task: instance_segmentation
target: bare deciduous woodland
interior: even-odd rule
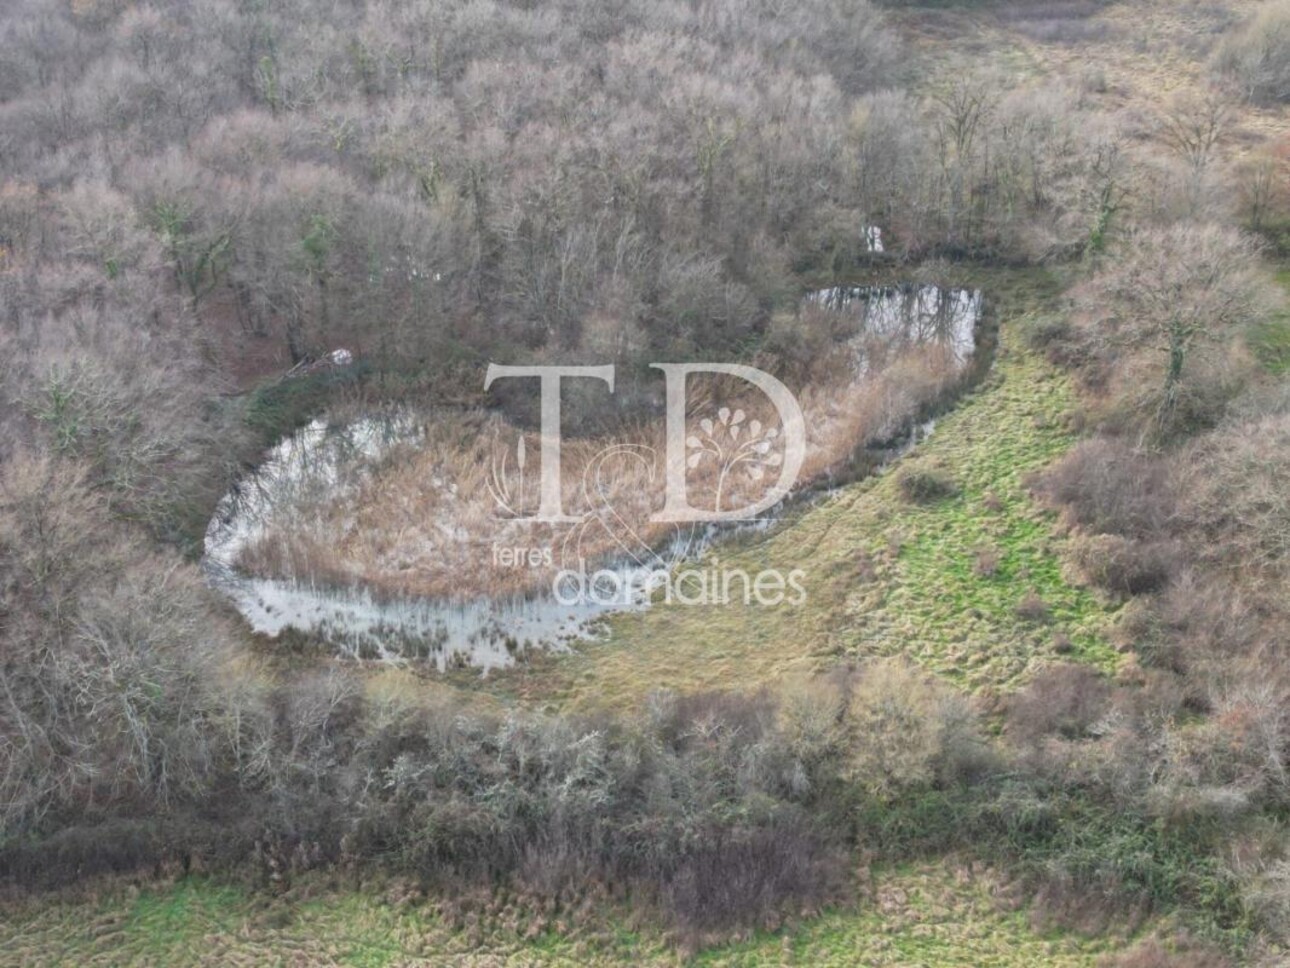
[[[325,904],[375,904],[404,918],[363,953],[307,936],[298,963],[499,963],[1023,964],[1042,941],[1052,963],[1119,967],[1282,965],[1290,952],[1290,270],[1290,4],[1283,0],[945,0],[6,0],[0,12],[0,899],[4,963],[164,964],[136,897],[240,898],[244,963],[278,963],[290,948],[275,935]],[[792,388],[811,425],[805,492],[770,528],[713,546],[721,557],[804,568],[808,593],[799,613],[660,608],[607,618],[588,640],[491,670],[355,660],[305,630],[257,635],[202,568],[203,541],[224,495],[302,426],[415,414],[420,436],[280,513],[235,562],[249,576],[394,598],[532,594],[536,573],[491,572],[489,441],[535,439],[536,403],[522,383],[484,387],[488,364],[615,364],[615,393],[576,381],[564,393],[567,480],[589,476],[603,447],[662,447],[660,360],[756,365]],[[896,338],[819,297],[851,288],[973,299],[974,357]],[[881,885],[926,870],[974,894],[975,935],[926,948],[946,905]],[[650,541],[660,482],[639,465],[614,481],[624,521]],[[93,908],[135,940],[83,938],[74,923]],[[724,495],[748,502],[766,490],[760,470]],[[736,427],[773,419],[741,397]],[[727,486],[695,458],[696,489]]]

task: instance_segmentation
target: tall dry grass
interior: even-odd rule
[[[244,550],[240,564],[254,574],[332,585],[363,584],[379,594],[457,599],[527,593],[547,587],[559,569],[626,560],[651,568],[670,563],[665,549],[698,539],[692,530],[649,520],[663,506],[665,444],[661,417],[607,436],[564,439],[560,461],[565,509],[577,522],[557,525],[519,520],[536,512],[539,496],[538,434],[524,433],[495,414],[443,412],[430,415],[418,446],[400,448],[355,477],[360,483],[328,500],[281,509],[263,535]],[[807,426],[806,455],[796,486],[798,490],[829,476],[866,444],[890,440],[947,390],[962,372],[948,349],[926,346],[902,348],[876,343],[864,348],[868,369],[860,380],[842,350],[820,356],[796,374],[808,386],[797,395]],[[695,508],[743,508],[763,499],[777,483],[782,439],[771,438],[765,454],[746,446],[755,428],[763,435],[779,427],[778,415],[759,392],[724,384],[714,389],[697,380],[689,399],[688,433],[703,443],[716,437],[732,453],[743,443],[745,458],[731,466],[710,452],[687,470],[688,499]],[[506,560],[507,549],[523,561]]]

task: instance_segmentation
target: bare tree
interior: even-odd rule
[[[1179,223],[1167,227],[1141,229],[1126,236],[1117,254],[1080,294],[1085,309],[1094,323],[1096,336],[1108,345],[1149,351],[1159,366],[1161,374],[1154,421],[1157,431],[1168,433],[1188,371],[1188,362],[1196,346],[1231,340],[1239,325],[1258,319],[1271,305],[1270,291],[1257,263],[1255,242],[1237,231],[1214,225]]]
[[[1222,41],[1215,56],[1218,69],[1238,84],[1246,97],[1257,102],[1274,103],[1290,100],[1290,4],[1283,0],[1260,5],[1252,17]]]
[[[1226,133],[1232,119],[1232,107],[1230,101],[1217,88],[1210,88],[1200,95],[1190,94],[1174,97],[1158,119],[1160,136],[1166,147],[1194,173],[1202,173],[1209,167],[1215,150]]]
[[[938,159],[945,188],[944,218],[949,239],[971,244],[974,227],[971,217],[972,190],[979,149],[985,138],[992,115],[997,106],[999,93],[993,79],[983,74],[971,74],[955,77],[947,88],[936,92],[930,97],[933,105],[932,126],[938,151]]]
[[[1241,213],[1249,229],[1258,232],[1268,227],[1277,216],[1285,213],[1287,176],[1289,172],[1286,158],[1280,154],[1269,152],[1262,152],[1242,163],[1237,169],[1237,190],[1240,201]]]

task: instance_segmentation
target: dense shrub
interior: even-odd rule
[[[1072,555],[1077,565],[1092,582],[1105,589],[1123,595],[1138,595],[1161,590],[1179,569],[1183,551],[1179,542],[1169,539],[1153,541],[1134,540],[1116,535],[1093,535],[1080,538],[1073,544]]]
[[[935,468],[912,468],[900,472],[897,478],[897,484],[903,497],[912,503],[925,504],[943,500],[956,494],[959,490],[953,480],[942,470]]]
[[[1047,622],[1051,617],[1051,608],[1039,595],[1035,590],[1031,589],[1022,596],[1015,607],[1014,612],[1020,618],[1027,621],[1036,623]]]
[[[1111,688],[1105,678],[1086,666],[1061,664],[1044,669],[1009,701],[1007,716],[1009,735],[1025,742],[1037,742],[1047,736],[1056,735],[1068,739],[1087,738],[1091,727],[1105,715],[1109,707]]]
[[[1078,443],[1065,455],[1047,468],[1035,483],[1036,490],[1048,501],[1064,510],[1075,524],[1091,532],[1122,535],[1128,537],[1152,537],[1160,535],[1174,513],[1175,495],[1166,464],[1119,441],[1096,438]]]
[[[1259,914],[1277,940],[1283,944],[1290,943],[1290,860],[1282,859],[1274,862],[1254,879],[1248,890],[1249,903]]]
[[[1053,364],[1069,368],[1075,368],[1090,362],[1087,340],[1066,315],[1053,315],[1036,318],[1025,331],[1026,343],[1033,349],[1043,353]]]
[[[345,676],[315,674],[267,697],[275,723],[265,734],[249,727],[236,742],[220,735],[218,714],[206,714],[212,760],[235,755],[237,742],[261,765],[244,764],[234,802],[191,791],[159,816],[140,793],[131,803],[153,816],[130,816],[119,797],[104,803],[98,819],[64,814],[64,831],[36,841],[13,836],[20,818],[11,813],[0,849],[0,872],[13,881],[51,885],[92,874],[174,863],[217,869],[264,869],[279,877],[320,864],[379,861],[436,885],[512,884],[545,897],[581,897],[595,884],[629,886],[641,901],[651,903],[687,938],[774,922],[786,912],[813,909],[847,895],[846,869],[857,807],[963,788],[990,773],[973,714],[959,698],[904,664],[874,663],[834,681],[814,682],[780,704],[768,694],[655,695],[637,722],[584,721],[523,713],[495,717],[448,708],[394,707],[379,711],[364,702]]]
[[[881,800],[890,800],[934,786],[943,786],[972,773],[982,762],[974,715],[964,699],[901,661],[873,663],[861,669],[858,681],[851,687],[845,720],[850,730],[851,765],[860,788]]]
[[[1136,944],[1127,952],[1111,957],[1106,964],[1106,968],[1230,968],[1232,961],[1219,950],[1203,942],[1198,942],[1185,937],[1164,943],[1152,937]]]
[[[747,830],[700,830],[698,844],[678,856],[677,869],[666,878],[662,898],[676,924],[688,937],[702,940],[705,932],[720,931],[736,924],[778,925],[786,903],[792,903],[800,912],[845,896],[848,888],[845,871],[836,850],[808,833],[808,828],[800,817],[787,817],[771,824]]]
[[[1220,556],[1242,568],[1267,570],[1270,574],[1283,575],[1290,560],[1290,496],[1283,485],[1290,470],[1290,415],[1276,414],[1237,423],[1197,443],[1187,456],[1183,478],[1180,512],[1189,530],[1208,539],[1210,555]]]
[[[0,629],[0,663],[5,685],[0,702],[0,748],[6,768],[0,780],[0,832],[7,838],[52,825],[202,803],[222,779],[253,762],[238,762],[238,749],[250,756],[258,744],[253,716],[239,717],[236,681],[222,671],[233,637],[195,571],[151,553],[130,531],[109,522],[105,500],[89,486],[86,469],[70,462],[19,455],[0,465],[0,611],[7,617]]]
[[[1118,631],[1126,647],[1131,647],[1145,665],[1183,675],[1193,705],[1203,709],[1212,708],[1215,686],[1252,673],[1250,658],[1259,653],[1269,617],[1264,599],[1254,590],[1241,587],[1232,578],[1191,565],[1180,570],[1163,590],[1148,598],[1132,602],[1121,615]],[[1276,664],[1266,670],[1268,675],[1277,675]]]
[[[1235,80],[1247,97],[1259,103],[1275,103],[1290,100],[1290,3],[1276,0],[1263,6],[1247,21],[1224,38],[1217,51],[1216,62],[1218,69]]]

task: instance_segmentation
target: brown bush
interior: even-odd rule
[[[1038,931],[1066,930],[1089,936],[1106,934],[1116,930],[1132,933],[1142,924],[1148,913],[1145,904],[1125,897],[1113,879],[1095,886],[1064,871],[1045,875],[1035,895],[1029,915],[1032,927]]]
[[[1024,620],[1038,623],[1048,621],[1051,616],[1051,611],[1049,606],[1038,594],[1036,590],[1030,589],[1021,599],[1015,607],[1015,614]]]
[[[1115,535],[1093,535],[1079,538],[1072,544],[1072,555],[1079,568],[1094,584],[1121,595],[1137,595],[1157,591],[1166,586],[1180,568],[1184,552],[1180,542],[1173,540],[1142,541]]]
[[[983,548],[976,551],[973,564],[973,571],[979,577],[986,578],[993,577],[997,572],[1000,564],[1001,556],[997,549],[991,548]]]
[[[1098,438],[1078,443],[1063,457],[1044,471],[1035,482],[1035,489],[1050,505],[1061,508],[1079,526],[1091,532],[1150,538],[1160,535],[1174,512],[1175,490],[1165,462],[1137,451],[1121,441]]]
[[[1126,953],[1105,956],[1098,964],[1103,968],[1231,968],[1232,962],[1225,955],[1202,943],[1181,939],[1167,946],[1154,937],[1137,943]]]
[[[1025,331],[1025,338],[1028,346],[1035,351],[1042,352],[1051,363],[1069,369],[1076,369],[1089,363],[1091,354],[1087,335],[1072,323],[1067,315],[1053,315],[1036,318]]]
[[[1260,603],[1258,595],[1222,576],[1208,574],[1195,568],[1183,568],[1167,588],[1138,608],[1128,611],[1121,623],[1125,635],[1146,664],[1187,674],[1198,690],[1198,695],[1208,694],[1207,671],[1226,665],[1228,676],[1237,671],[1234,658],[1253,654],[1266,632],[1267,611]]]
[[[662,895],[678,931],[687,944],[693,948],[720,936],[734,925],[778,926],[786,913],[816,910],[826,902],[837,902],[845,876],[841,854],[810,834],[806,817],[782,820],[772,828],[743,831],[714,830],[698,839],[696,845],[679,859],[678,869],[669,877]]]
[[[903,497],[912,503],[921,504],[929,504],[951,497],[958,493],[957,485],[944,471],[934,468],[911,468],[901,472],[897,478],[897,484]]]
[[[1182,466],[1179,516],[1188,534],[1207,541],[1207,555],[1255,574],[1285,575],[1290,564],[1290,493],[1284,484],[1290,477],[1290,414],[1282,413],[1244,421],[1202,440],[1190,449]]]
[[[1065,663],[1046,667],[1009,701],[1006,714],[1008,734],[1024,742],[1035,742],[1047,736],[1058,736],[1068,739],[1086,739],[1089,729],[1108,711],[1112,689],[1105,678],[1087,666]]]

